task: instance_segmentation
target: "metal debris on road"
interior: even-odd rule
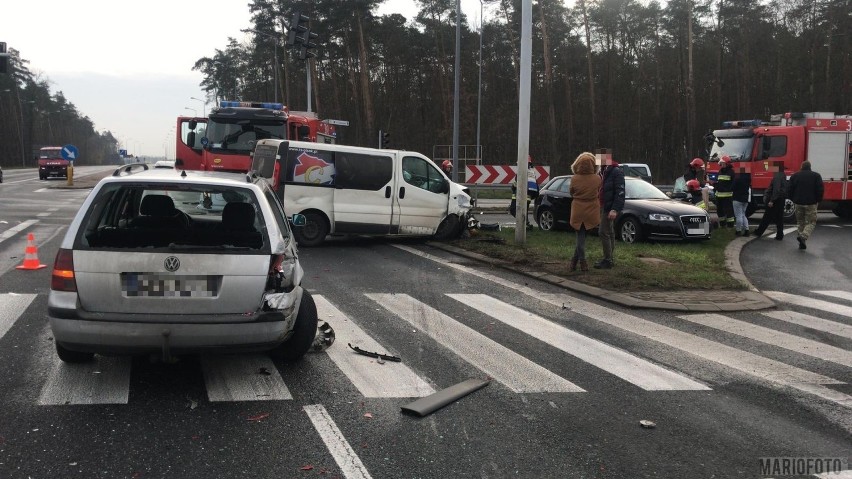
[[[334,342],[336,337],[333,328],[325,321],[320,321],[317,328],[317,332],[313,343],[310,350],[314,352],[319,352],[324,350],[331,346]]]
[[[401,362],[401,358],[395,356],[368,351],[364,350],[357,346],[353,346],[348,342],[348,346],[353,350],[359,354],[388,361]]]

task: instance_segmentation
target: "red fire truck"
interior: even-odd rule
[[[826,112],[808,113],[786,113],[782,115],[772,115],[770,121],[752,120],[730,121],[723,122],[723,129],[716,130],[704,137],[712,146],[707,167],[708,176],[713,180],[719,169],[718,159],[726,155],[732,159],[735,170],[744,165],[750,168],[752,180],[752,201],[747,211],[747,215],[763,206],[763,194],[773,177],[769,167],[773,161],[783,161],[787,177],[799,170],[803,161],[808,160],[812,165],[812,170],[821,174],[825,186],[824,201],[829,203],[836,215],[845,218],[852,218],[852,115],[838,115]],[[795,215],[795,205],[788,199],[784,210],[785,218],[790,219]]]
[[[290,113],[282,103],[222,101],[218,108],[214,108],[207,117],[178,117],[176,128],[176,156],[175,167],[181,169],[236,172],[247,172],[251,164],[251,154],[258,139],[303,139],[333,144],[336,133],[333,126],[317,118],[315,114],[306,112]]]
[[[40,148],[38,159],[38,171],[40,180],[45,180],[49,177],[54,176],[67,178],[67,172],[70,161],[63,159],[61,153],[62,147],[58,146]]]

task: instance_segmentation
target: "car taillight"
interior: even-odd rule
[[[267,281],[267,290],[277,290],[281,288],[281,283],[283,279],[283,273],[281,270],[281,265],[285,259],[285,255],[271,255],[270,264]]]
[[[77,290],[74,272],[73,257],[73,251],[66,249],[59,249],[56,256],[51,281],[51,289],[57,291],[76,292]]]

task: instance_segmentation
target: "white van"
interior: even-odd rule
[[[620,165],[624,171],[625,176],[631,176],[638,177],[644,180],[649,183],[653,184],[651,171],[648,165],[643,163],[621,163]]]
[[[273,186],[281,197],[287,216],[303,214],[307,224],[294,230],[299,245],[311,246],[320,245],[328,234],[389,235],[433,235],[441,240],[460,235],[466,227],[471,207],[471,198],[462,185],[451,182],[432,160],[419,153],[400,150],[378,149],[308,142],[269,139],[258,141],[253,155],[252,170],[256,174],[273,179]]]

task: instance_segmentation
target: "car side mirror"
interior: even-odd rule
[[[291,218],[291,223],[295,226],[305,226],[306,224],[306,218],[304,215],[300,214],[293,214]]]

